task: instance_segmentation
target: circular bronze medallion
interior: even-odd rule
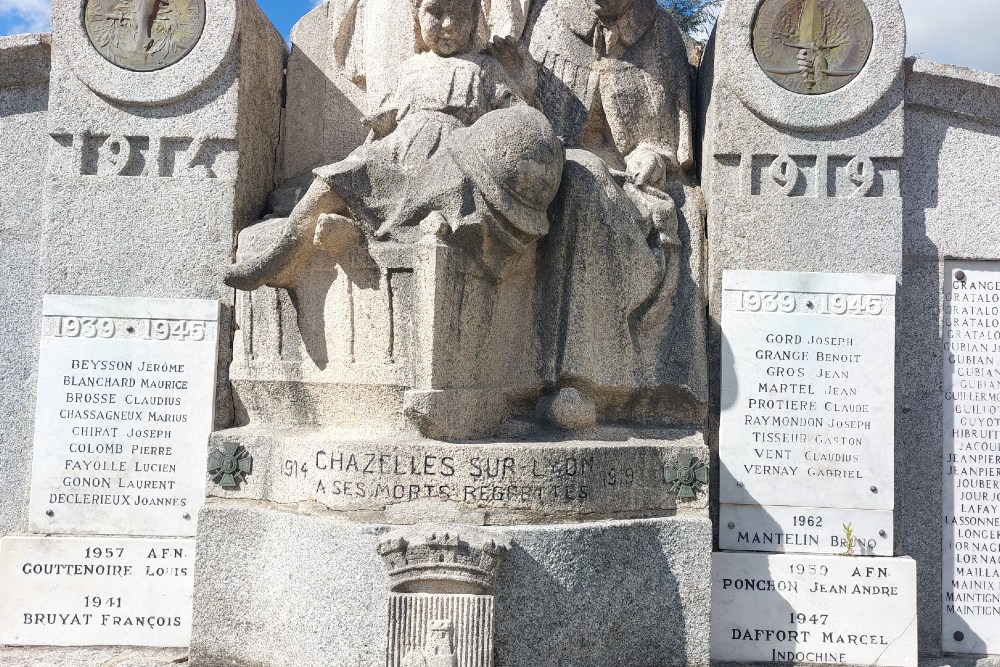
[[[827,93],[840,89],[856,77],[865,65],[871,53],[873,38],[872,19],[863,0],[762,0],[753,27],[753,51],[760,66],[769,77],[779,85],[792,92],[814,95]]]
[[[134,71],[154,71],[173,65],[189,54],[200,38],[205,25],[205,0],[87,0],[84,11],[85,28],[92,45],[105,59],[122,68]]]

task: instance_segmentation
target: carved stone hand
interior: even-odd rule
[[[626,158],[626,173],[629,181],[638,186],[649,186],[661,189],[666,185],[666,171],[664,159],[658,154],[650,149],[640,146]]]
[[[528,51],[527,45],[510,36],[506,37],[494,36],[487,47],[487,52],[502,65],[515,84],[520,88],[519,92],[526,101],[532,102],[537,88],[537,65]]]

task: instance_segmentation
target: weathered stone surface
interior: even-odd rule
[[[708,203],[708,231],[711,254],[708,272],[711,313],[709,366],[717,383],[721,344],[719,329],[722,274],[725,269],[864,273],[901,276],[902,163],[904,150],[902,57],[904,42],[902,14],[896,2],[867,3],[878,35],[867,65],[857,78],[839,90],[823,95],[803,96],[781,88],[760,69],[751,51],[749,36],[757,2],[734,0],[725,5],[699,73],[699,96],[702,133],[702,180]]]
[[[941,597],[942,570],[940,525],[927,520],[945,513],[940,490],[945,482],[941,469],[943,403],[942,374],[945,353],[943,336],[944,258],[995,259],[1000,251],[1000,203],[990,191],[970,184],[994,179],[1000,153],[1000,135],[996,128],[1000,89],[1000,76],[921,60],[908,61],[906,87],[906,160],[904,164],[904,274],[899,296],[897,375],[898,410],[897,419],[897,471],[901,548],[917,560],[922,655],[935,655],[941,651],[942,630]],[[951,664],[970,664],[970,659],[951,658]]]
[[[187,649],[123,648],[109,647],[67,648],[45,647],[0,647],[0,663],[14,667],[159,667],[170,665],[181,664],[186,661]]]
[[[705,518],[670,518],[542,527],[505,527],[501,533],[511,540],[511,553],[500,572],[495,593],[496,667],[534,667],[559,661],[579,667],[690,665],[708,665],[708,617],[691,611],[709,607],[711,527]],[[388,578],[374,544],[389,526],[341,522],[330,518],[272,511],[256,505],[210,502],[202,512],[195,602],[196,614],[191,663],[194,667],[249,664],[273,666],[385,665],[387,629]],[[274,621],[294,618],[275,634]]]
[[[902,76],[902,14],[895,2],[873,3],[869,8],[880,33],[870,60],[859,77],[840,90],[827,95],[805,96],[782,90],[757,66],[746,39],[756,3],[745,0],[729,1],[720,17],[712,46],[700,71],[699,86],[704,135],[702,176],[709,203],[709,234],[713,251],[709,273],[714,295],[720,287],[722,269],[828,271],[899,275],[900,270],[901,160],[903,153]]]
[[[767,73],[759,66],[753,53],[751,37],[759,3],[755,0],[731,0],[725,4],[716,25],[712,53],[707,54],[702,73],[707,69],[717,84],[723,86],[766,123],[791,129],[797,128],[809,131],[831,130],[853,123],[848,135],[855,135],[862,119],[872,116],[877,117],[898,105],[902,82],[900,75],[906,40],[902,10],[896,0],[865,3],[874,29],[870,55],[861,71],[845,86],[823,95],[803,95],[783,88],[769,78]],[[835,29],[837,17],[822,16],[823,26],[831,34]],[[738,118],[727,119],[722,131],[735,130],[739,124]],[[890,106],[879,110],[878,105],[887,101]],[[792,26],[796,33],[801,27],[796,23]],[[820,140],[830,140],[829,135]]]
[[[26,528],[29,475],[32,446],[32,424],[25,416],[31,413],[34,403],[35,373],[42,290],[39,271],[39,245],[44,218],[45,162],[39,159],[38,147],[46,143],[50,41],[48,35],[23,35],[0,38],[0,131],[7,138],[0,149],[0,169],[4,182],[17,183],[18,187],[0,189],[0,203],[6,213],[0,220],[0,301],[3,305],[3,317],[0,326],[0,375],[7,379],[8,390],[0,392],[0,502],[0,536]]]
[[[492,667],[494,663],[494,590],[498,571],[507,558],[511,546],[502,536],[481,533],[475,530],[424,526],[390,532],[379,540],[377,550],[385,563],[390,585],[388,616],[387,664],[395,666],[448,665],[459,667]]]
[[[414,15],[394,5],[328,3],[314,10],[295,32],[302,43],[290,60],[289,90],[303,91],[303,99],[290,102],[285,122],[284,175],[325,160],[308,190],[297,176],[272,201],[285,209],[295,195],[303,197],[285,218],[268,219],[243,231],[236,263],[227,274],[228,284],[254,293],[241,297],[241,334],[233,370],[243,420],[397,429],[409,424],[431,437],[455,439],[493,435],[507,418],[533,415],[536,400],[570,385],[594,405],[597,420],[696,426],[704,416],[702,241],[700,194],[691,183],[692,149],[689,71],[684,44],[673,21],[650,0],[608,9],[602,16],[630,26],[623,35],[598,33],[607,43],[595,51],[588,31],[597,20],[593,8],[539,2],[527,18],[491,8],[486,24],[509,33],[487,35],[477,27],[477,4],[449,6],[451,33],[438,35],[433,10],[420,5]],[[570,76],[563,62],[595,73],[607,98],[595,103]],[[352,151],[341,129],[352,114],[372,131],[367,141]],[[380,49],[372,50],[371,31],[378,25]],[[527,107],[536,98],[545,118]],[[568,147],[565,164],[556,133]]]
[[[555,393],[540,399],[536,406],[536,417],[542,423],[566,430],[580,430],[594,427],[597,421],[596,408],[592,401],[573,388],[564,388]]]
[[[693,179],[689,65],[683,41],[673,21],[650,0],[596,7],[552,1],[490,8],[477,18],[479,3],[332,2],[318,7],[294,31],[283,153],[285,182],[272,198],[275,215],[245,229],[227,283],[241,290],[233,378],[240,427],[216,433],[211,446],[254,461],[237,489],[212,487],[199,532],[200,571],[214,572],[197,598],[193,664],[418,664],[430,654],[445,663],[470,632],[492,648],[458,665],[697,665],[707,663],[706,450],[701,432],[706,400],[703,202]],[[433,522],[435,549],[453,539],[447,524],[509,527],[513,555],[498,572],[494,606],[454,599],[469,592],[427,587],[428,602],[372,589],[379,576],[371,543],[390,526]],[[293,613],[304,620],[279,642],[268,630],[271,618]],[[430,625],[423,603],[447,610],[453,625]],[[388,627],[409,633],[385,654]],[[320,566],[339,577],[287,577]],[[460,616],[465,601],[483,612],[476,623]],[[640,589],[659,601],[636,614]],[[216,588],[219,578],[240,577],[240,589]],[[363,118],[370,135],[340,130]],[[241,622],[224,630],[218,623],[243,609]],[[581,83],[600,79],[598,100]],[[316,166],[311,184],[299,174]]]
[[[704,509],[708,499],[704,488],[694,489],[695,499],[678,500],[679,489],[665,478],[664,467],[676,468],[685,453],[705,463],[709,457],[700,434],[680,431],[637,433],[625,430],[572,439],[531,436],[525,438],[463,444],[448,444],[413,436],[377,435],[361,431],[347,432],[302,428],[251,427],[220,432],[213,436],[213,447],[236,442],[253,457],[253,470],[237,491],[210,485],[209,496],[231,499],[261,500],[286,505],[313,503],[361,520],[406,524],[430,521],[445,517],[457,524],[502,525],[532,522],[551,523],[565,520],[657,516]]]
[[[727,269],[885,274],[905,278],[903,267],[904,225],[903,208],[910,186],[904,173],[909,159],[903,108],[903,59],[905,37],[902,13],[896,1],[866,2],[875,28],[871,57],[856,78],[838,90],[822,95],[799,95],[781,88],[757,65],[748,39],[758,3],[747,0],[730,0],[724,8],[699,75],[700,110],[703,121],[702,179],[708,201],[710,256],[709,277],[712,319],[718,323],[722,272]],[[897,488],[924,488],[927,473],[910,470],[917,434],[904,430],[897,420],[896,457]],[[718,368],[722,343],[716,324],[710,334],[710,368]],[[897,303],[897,333],[901,330],[908,298],[900,291]],[[920,564],[921,596],[941,595],[935,587],[924,593],[926,571]],[[917,607],[922,615],[936,613],[922,597]],[[921,649],[926,650],[928,631],[921,618]],[[900,333],[897,350],[908,349]],[[897,374],[897,396],[905,381]],[[894,553],[914,553],[897,545]]]
[[[722,275],[725,270],[829,272],[902,275],[902,168],[904,149],[902,57],[906,41],[902,13],[896,0],[866,3],[876,30],[871,55],[859,75],[841,89],[821,95],[801,95],[780,87],[760,68],[752,52],[750,36],[758,3],[748,0],[730,0],[723,9],[699,72],[699,108],[702,132],[702,182],[708,204],[708,233],[711,250],[708,272],[710,303],[709,365],[713,384],[718,382],[722,345],[720,331]],[[720,403],[717,394],[713,396],[710,423]]]
[[[67,52],[75,56],[69,64],[75,78],[91,90],[118,104],[158,105],[183,99],[213,83],[221,84],[215,95],[228,87],[226,82],[212,81],[222,67],[228,64],[242,21],[256,22],[258,44],[243,46],[248,49],[266,51],[275,44],[268,38],[277,35],[261,12],[251,18],[245,14],[254,10],[254,6],[236,1],[214,3],[192,0],[190,6],[199,9],[196,22],[205,24],[199,32],[185,20],[179,20],[177,8],[156,6],[142,0],[129,1],[126,5],[128,20],[123,23],[98,0],[90,0],[85,11],[68,11],[70,6],[53,3],[53,34],[65,42]],[[174,67],[164,67],[177,53],[165,61],[155,54],[169,55],[170,47],[162,48],[155,36],[147,51],[147,31],[151,29],[157,33],[164,30],[169,23],[172,27],[173,47],[192,46],[184,57],[174,60]],[[160,15],[150,22],[150,13],[155,11]],[[265,71],[260,72],[262,81],[269,78]],[[110,37],[108,46],[103,45],[104,37]]]
[[[116,66],[95,51],[85,33],[78,1],[63,0],[52,3],[53,36],[63,47],[54,51],[52,73],[53,90],[47,123],[51,139],[47,216],[42,259],[43,287],[47,293],[217,299],[230,306],[234,296],[218,282],[217,269],[233,250],[233,233],[257,216],[273,185],[272,168],[278,138],[285,45],[256,4],[242,0],[209,3],[205,31],[192,52],[172,67],[150,72],[133,72]],[[227,345],[220,347],[216,419],[220,425],[231,420],[231,400],[226,375],[231,351]],[[224,309],[223,328],[231,326],[231,309]]]

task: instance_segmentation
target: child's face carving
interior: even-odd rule
[[[473,8],[471,2],[477,0],[422,0],[418,10],[418,20],[423,40],[432,51],[441,56],[450,56],[469,50],[474,26]]]

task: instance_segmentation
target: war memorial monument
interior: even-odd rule
[[[7,667],[647,667],[764,664],[992,667],[1000,664],[1000,198],[1000,76],[904,56],[907,32],[898,0],[726,0],[708,44],[693,45],[655,0],[327,0],[299,20],[287,45],[253,0],[52,0],[52,34],[0,38],[0,195],[7,213],[0,225],[0,369],[7,381],[0,395],[0,665]]]

